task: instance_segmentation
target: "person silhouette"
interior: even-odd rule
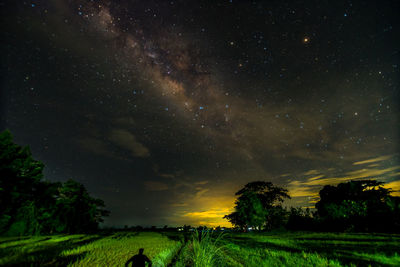
[[[125,266],[129,266],[129,265],[132,261],[132,267],[145,267],[147,261],[149,267],[153,266],[152,265],[152,263],[150,260],[147,256],[143,254],[144,250],[144,248],[140,248],[139,251],[139,253],[130,258],[125,264]]]

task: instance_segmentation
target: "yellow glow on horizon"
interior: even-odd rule
[[[222,217],[232,212],[232,209],[227,208],[217,209],[214,208],[206,211],[190,212],[189,212],[183,215],[186,217],[188,217],[193,220],[198,220],[198,225],[203,225],[215,227],[217,226],[226,227],[230,227],[232,226],[230,222],[225,219]]]
[[[395,196],[400,196],[400,180],[396,181],[394,181],[384,184],[383,188],[390,188],[395,192],[392,192],[392,195]]]
[[[232,227],[232,224],[227,220],[222,218],[226,215],[231,213],[234,209],[234,205],[235,199],[234,192],[231,192],[225,188],[218,189],[214,188],[209,188],[206,183],[200,183],[203,185],[194,185],[197,192],[193,194],[190,198],[185,197],[180,203],[173,204],[175,212],[167,219],[177,225],[187,224],[185,225],[214,227],[218,226],[225,227]]]
[[[198,182],[192,185],[196,191],[192,194],[190,198],[186,197],[173,206],[178,210],[169,218],[177,224],[185,224],[195,226],[204,225],[208,227],[214,227],[218,226],[225,227],[232,227],[232,225],[223,217],[234,210],[235,201],[234,190],[228,190],[228,187],[213,188],[209,186],[208,182]],[[341,176],[327,173],[321,170],[310,170],[302,173],[304,176],[294,180],[290,180],[285,187],[289,190],[289,195],[296,200],[293,201],[298,206],[313,208],[315,203],[319,200],[319,193],[323,186],[328,185],[338,186],[337,184],[353,180],[370,179],[381,181],[385,181],[385,177],[393,177],[399,175],[400,165],[393,166],[386,168],[378,168],[378,166],[370,167],[370,165],[360,165],[369,163],[380,161],[386,157],[377,158],[358,162],[357,163],[361,169],[348,171]],[[383,187],[390,188],[395,191],[391,194],[395,196],[400,196],[400,181],[394,181],[389,183],[385,183]]]

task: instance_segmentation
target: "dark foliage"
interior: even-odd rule
[[[320,199],[316,204],[317,213],[320,224],[321,230],[338,231],[400,232],[400,197],[395,197],[390,195],[392,191],[382,187],[383,183],[373,180],[361,180],[359,181],[352,181],[334,186],[326,185],[320,192]]]
[[[287,212],[282,208],[281,204],[285,198],[290,198],[286,189],[275,186],[270,182],[257,181],[246,184],[244,188],[238,191],[235,195],[238,197],[235,203],[235,211],[228,215],[224,216],[224,218],[228,219],[232,224],[245,230],[249,227],[253,227],[260,230],[263,229],[269,230],[282,226],[286,217]]]
[[[315,220],[312,215],[310,209],[294,208],[292,207],[290,210],[288,222],[286,226],[288,230],[303,231],[314,231],[316,226],[316,224]]]
[[[290,197],[285,189],[273,186],[272,183],[259,181],[250,183],[236,193],[237,198],[234,212],[225,216],[233,225],[244,230],[250,227],[269,230],[281,227],[285,225],[288,230],[313,231],[328,231],[385,232],[396,233],[400,232],[400,197],[391,196],[392,190],[383,187],[383,183],[375,180],[360,180],[343,183],[336,186],[326,185],[320,192],[320,199],[316,204],[316,211],[312,213],[309,209],[291,208],[289,213],[280,205],[284,199]]]
[[[83,185],[70,179],[64,183],[53,183],[43,180],[43,171],[44,165],[40,162],[34,159],[28,147],[21,147],[13,142],[11,133],[6,130],[0,134],[0,233],[7,235],[30,235],[48,233],[74,233],[91,231],[96,229],[103,216],[107,216],[109,211],[103,210],[104,202],[99,199],[92,198]]]

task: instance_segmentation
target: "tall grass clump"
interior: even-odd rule
[[[220,243],[222,236],[220,233],[217,237],[213,237],[211,232],[205,231],[195,231],[193,235],[192,248],[191,259],[194,267],[209,267],[217,265],[220,260],[222,260],[219,253],[223,246]]]
[[[168,265],[176,255],[179,249],[182,245],[180,242],[171,246],[157,254],[157,256],[152,260],[153,266],[157,267],[161,267],[168,266]]]

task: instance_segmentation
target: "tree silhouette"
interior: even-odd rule
[[[235,211],[223,217],[229,220],[234,225],[243,229],[247,229],[247,227],[255,227],[261,230],[262,228],[271,229],[279,225],[287,214],[281,205],[285,198],[290,198],[286,189],[275,186],[270,182],[256,181],[247,184],[235,194],[238,197],[235,203]]]
[[[34,219],[36,212],[35,207],[36,205],[35,200],[41,190],[38,190],[41,186],[42,173],[44,166],[41,162],[33,159],[29,147],[22,147],[14,143],[10,131],[7,130],[0,133],[0,233],[14,225],[16,232],[20,229],[28,232],[32,235],[37,229],[37,223]]]
[[[320,192],[320,199],[316,204],[317,214],[321,219],[325,229],[343,231],[343,230],[366,231],[392,231],[399,227],[400,202],[400,198],[391,196],[392,190],[383,187],[383,183],[375,180],[361,180],[357,181],[352,181],[334,186],[326,185]]]
[[[315,220],[309,208],[305,209],[305,210],[299,207],[296,208],[291,206],[288,221],[286,227],[290,230],[312,231],[315,230]]]
[[[101,217],[106,216],[110,213],[102,208],[105,206],[103,200],[92,198],[83,185],[73,180],[67,180],[59,190],[59,194],[56,201],[57,211],[57,216],[60,222],[59,227],[64,227],[63,232],[73,233],[80,232],[87,232],[96,229],[98,224],[103,221]]]
[[[33,159],[29,147],[22,147],[14,143],[11,133],[7,130],[0,133],[0,234],[15,235],[21,235],[45,233],[68,232],[86,232],[97,228],[98,223],[102,221],[102,217],[108,215],[108,211],[104,210],[104,202],[99,199],[92,198],[83,185],[71,180],[64,183],[53,183],[43,180],[43,172],[44,164],[37,160]]]

